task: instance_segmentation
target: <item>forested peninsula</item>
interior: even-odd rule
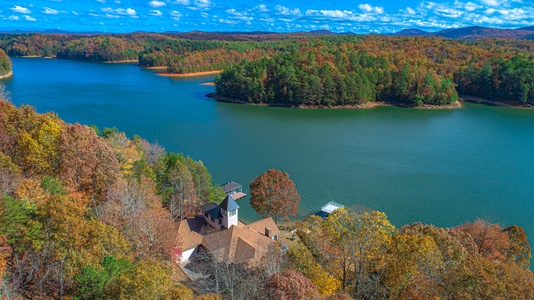
[[[534,106],[534,40],[487,39],[476,41],[455,40],[438,37],[401,37],[374,35],[319,35],[311,33],[271,34],[141,33],[108,35],[44,34],[0,34],[0,47],[10,56],[35,56],[98,62],[138,62],[141,67],[162,69],[171,74],[181,74],[225,70],[216,80],[216,99],[233,102],[298,107],[367,107],[382,103],[412,107],[456,107],[460,95],[484,98],[486,102],[526,107]]]
[[[10,59],[6,53],[1,49],[0,50],[0,79],[7,78],[11,76],[12,76],[12,64]]]
[[[196,215],[203,204],[223,199],[222,189],[212,183],[211,175],[201,162],[181,154],[168,153],[162,147],[135,136],[131,140],[116,129],[104,129],[76,124],[67,124],[53,113],[37,114],[31,106],[16,107],[5,98],[0,103],[0,290],[2,298],[17,299],[325,299],[534,299],[534,274],[530,270],[531,249],[523,228],[516,226],[503,227],[480,220],[453,228],[440,228],[419,223],[395,227],[382,212],[352,208],[339,209],[325,219],[314,215],[284,230],[296,230],[296,239],[286,252],[277,248],[264,254],[256,266],[237,261],[230,264],[209,260],[204,279],[193,281],[186,278],[178,266],[183,247],[190,237],[179,235],[178,225],[181,220]]]

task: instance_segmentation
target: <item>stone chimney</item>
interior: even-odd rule
[[[272,237],[272,229],[268,227],[266,227],[265,230],[265,235],[270,238]]]

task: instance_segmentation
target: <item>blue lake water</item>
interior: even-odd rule
[[[247,190],[251,180],[269,168],[277,168],[289,173],[302,197],[298,217],[303,218],[331,200],[347,205],[358,204],[385,212],[396,226],[417,221],[448,227],[482,218],[505,225],[517,224],[524,227],[533,242],[534,232],[534,110],[497,107],[466,103],[462,110],[424,110],[383,107],[367,110],[325,109],[312,110],[249,106],[216,102],[204,96],[215,88],[200,84],[214,80],[213,76],[177,79],[156,76],[153,72],[130,65],[99,64],[58,60],[13,58],[15,77],[4,82],[11,93],[13,104],[31,104],[40,112],[53,111],[70,123],[94,124],[101,128],[115,126],[129,135],[137,134],[174,152],[182,152],[203,161],[213,175],[215,182],[238,181]],[[258,218],[246,199],[240,200],[240,217],[247,222]]]

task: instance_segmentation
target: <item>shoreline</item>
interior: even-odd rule
[[[167,70],[167,66],[141,66],[141,65],[139,66],[143,69],[150,70],[154,70],[159,71],[157,70],[162,70],[166,71]]]
[[[509,101],[494,101],[484,98],[466,95],[461,95],[460,97],[460,101],[482,104],[494,106],[500,106],[513,108],[532,109],[534,108],[534,106],[528,104],[526,105],[521,105],[517,103]]]
[[[100,63],[107,64],[133,64],[137,63],[138,65],[139,61],[137,60],[118,60],[116,61],[103,61]]]
[[[221,70],[215,70],[213,71],[194,72],[190,73],[180,73],[182,74],[176,73],[169,73],[167,72],[157,73],[158,76],[178,78],[195,77],[211,75],[215,75],[220,73],[223,71]]]
[[[456,102],[452,104],[442,105],[432,105],[412,106],[402,103],[387,102],[377,101],[359,104],[332,106],[306,105],[291,106],[283,104],[275,104],[255,103],[251,103],[246,101],[224,97],[219,95],[215,93],[209,93],[205,95],[217,101],[229,103],[249,105],[260,106],[283,107],[291,108],[308,109],[370,109],[378,107],[387,106],[428,110],[438,110],[455,109],[464,108],[460,101],[456,101]]]
[[[7,73],[3,75],[0,75],[0,80],[9,78],[13,76],[13,72],[12,70]]]

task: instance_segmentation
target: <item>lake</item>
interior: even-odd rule
[[[302,197],[298,217],[303,218],[331,200],[347,205],[359,204],[385,212],[396,226],[417,221],[448,227],[481,218],[506,225],[516,224],[524,227],[533,242],[534,232],[534,110],[506,108],[467,103],[462,110],[423,110],[392,107],[380,107],[368,110],[326,109],[301,109],[249,106],[217,102],[204,96],[215,88],[201,84],[213,80],[214,76],[177,79],[162,77],[133,65],[87,63],[60,60],[13,58],[15,77],[4,81],[15,104],[31,104],[40,112],[53,111],[69,123],[95,124],[100,128],[115,126],[130,136],[137,134],[174,152],[182,152],[204,162],[217,182],[235,181],[241,183],[248,193],[250,180],[270,168],[280,169],[289,173]],[[239,217],[248,222],[258,218],[246,199],[238,201],[241,208]]]

